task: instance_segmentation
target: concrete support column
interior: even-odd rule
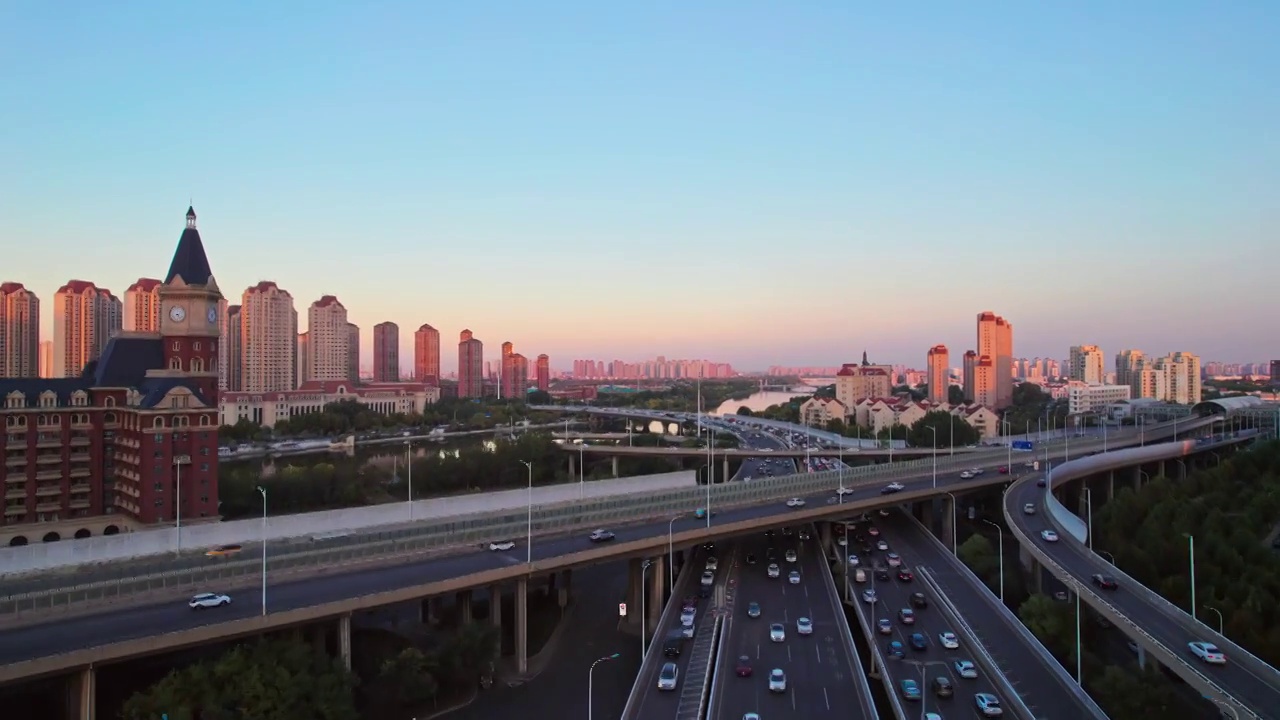
[[[562,609],[566,607],[569,601],[571,585],[571,569],[563,571],[558,592],[558,604]]]
[[[932,501],[924,501],[916,503],[916,513],[919,520],[930,532],[934,532],[935,525],[934,522],[934,509]]]
[[[491,624],[495,627],[501,629],[502,621],[502,590],[500,585],[495,584],[489,587],[489,612]]]
[[[659,555],[654,558],[648,572],[649,580],[649,596],[647,600],[647,627],[652,637],[661,616],[665,598],[666,570],[666,559],[664,555]]]
[[[614,478],[619,477],[619,459],[616,455],[612,459],[612,473]]]
[[[1108,483],[1107,494],[1106,496],[1108,501],[1113,500],[1115,495],[1115,475],[1114,471],[1108,472]]]
[[[1133,483],[1135,491],[1141,489],[1141,467],[1139,466],[1134,468],[1133,473]]]
[[[643,558],[633,558],[628,561],[628,590],[626,599],[629,623],[638,616],[641,594],[644,589],[642,578],[643,572]]]
[[[955,518],[956,512],[955,504],[950,497],[944,495],[941,499],[941,534],[940,538],[944,545],[954,550],[953,543],[956,538]]]
[[[72,677],[68,696],[69,716],[84,720],[93,720],[96,716],[96,671],[90,667],[80,671],[77,675]]]
[[[819,539],[823,554],[825,556],[832,552],[832,527],[831,523],[820,523],[819,528]]]
[[[1164,477],[1168,477],[1166,469],[1166,461],[1160,459],[1159,464],[1159,475]]]
[[[339,617],[338,630],[338,645],[339,655],[344,667],[348,670],[352,668],[351,655],[351,614],[345,614]]]
[[[568,457],[568,474],[571,479],[579,477],[576,471],[576,460],[574,455],[571,452]]]
[[[547,579],[546,591],[548,596],[557,590],[558,573],[552,572]]]
[[[727,482],[730,477],[730,466],[729,459],[726,457],[723,461],[722,481]]]
[[[518,674],[523,675],[528,672],[528,641],[527,608],[528,582],[524,577],[517,579],[514,598],[515,606],[515,654]]]
[[[469,590],[464,590],[457,593],[455,602],[457,607],[458,617],[458,621],[460,625],[466,625],[471,623],[473,619],[472,612],[472,592]]]

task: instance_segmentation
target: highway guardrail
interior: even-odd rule
[[[975,656],[1012,704],[1016,704],[1016,708],[1024,720],[1036,720],[1035,716],[995,661],[961,614],[933,581],[927,569],[917,565],[916,570],[917,579],[925,586],[943,614],[948,616],[975,652]],[[1057,663],[1056,659],[1050,658],[1048,662]]]
[[[701,698],[698,707],[697,714],[694,720],[701,720],[714,717],[715,690],[716,684],[720,681],[719,662],[724,652],[724,644],[729,636],[732,617],[721,616],[717,618],[714,630],[715,635],[714,650],[709,659],[707,670],[704,674]],[[678,715],[676,720],[685,720]]]
[[[853,585],[852,602],[858,620],[868,644],[871,656],[872,670],[874,672],[877,661],[880,669],[880,678],[894,712],[895,716],[899,720],[915,720],[908,716],[902,702],[898,689],[894,684],[892,675],[889,671],[883,649],[878,638],[864,612],[864,603],[856,585]],[[925,692],[925,688],[921,687],[921,693]],[[848,561],[841,555],[842,561]],[[845,582],[853,582],[851,578]],[[838,555],[840,549],[837,545]]]
[[[822,543],[816,543],[826,591],[835,611],[837,628],[849,657],[853,676],[851,680],[858,686],[858,694],[863,702],[863,715],[866,720],[878,720],[879,716],[872,696],[866,671],[856,647],[844,608],[841,592],[837,588],[827,550]],[[847,558],[838,556],[838,560],[847,566]],[[821,537],[820,533],[815,533],[815,537]]]
[[[625,719],[632,718],[644,693],[654,688],[647,682],[653,675],[655,664],[665,661],[663,650],[666,633],[675,625],[682,608],[682,599],[690,588],[691,578],[700,577],[701,571],[694,560],[702,553],[699,551],[686,558],[668,598],[666,606],[660,616],[659,622],[637,675],[621,717]]]

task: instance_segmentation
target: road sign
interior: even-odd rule
[[[627,607],[626,603],[619,603],[618,610],[619,608],[619,617],[626,617],[627,613]]]

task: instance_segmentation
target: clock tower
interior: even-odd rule
[[[186,213],[186,226],[181,236],[165,279],[159,289],[160,307],[160,331],[163,345],[164,369],[151,372],[151,376],[183,378],[200,389],[206,402],[216,410],[218,406],[218,344],[220,340],[220,302],[223,297],[212,274],[197,226],[196,215],[192,207]]]

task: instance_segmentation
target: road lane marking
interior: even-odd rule
[[[757,648],[756,659],[759,660],[761,656],[761,649],[760,644],[757,644]]]
[[[792,658],[791,649],[789,645],[787,646],[788,662],[791,662]]]
[[[814,648],[818,663],[821,664],[822,662],[822,657],[821,648],[815,644]]]
[[[790,694],[791,698],[791,702],[793,709],[793,711],[796,710],[796,693],[793,688],[793,690]]]
[[[831,707],[827,690],[824,685],[823,691],[824,699],[827,710],[830,711]]]

